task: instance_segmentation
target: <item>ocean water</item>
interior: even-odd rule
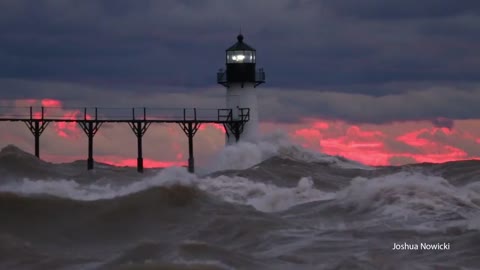
[[[134,168],[119,168],[97,163],[94,171],[87,172],[83,161],[64,164],[52,164],[39,160],[12,145],[0,151],[0,269],[346,269],[480,269],[480,161],[464,161],[439,164],[419,164],[396,167],[369,167],[341,158],[309,151],[291,143],[283,136],[273,135],[257,143],[243,143],[225,148],[216,158],[194,175],[181,168],[150,170],[143,175],[137,174]],[[413,248],[392,250],[394,244]]]

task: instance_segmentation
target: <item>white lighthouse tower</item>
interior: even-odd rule
[[[257,96],[256,87],[265,82],[265,74],[263,69],[256,70],[256,50],[242,41],[245,38],[241,34],[237,36],[237,42],[226,50],[226,70],[220,70],[217,75],[217,82],[227,88],[226,105],[228,109],[232,109],[233,115],[233,119],[238,119],[242,113],[241,108],[249,108],[249,121],[244,125],[240,140],[254,141],[258,138],[259,134],[258,124],[259,124]],[[236,139],[231,133],[232,131],[227,129],[227,144],[235,143]]]

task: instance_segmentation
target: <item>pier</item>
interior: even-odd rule
[[[141,173],[144,169],[143,162],[143,150],[142,139],[151,125],[157,123],[178,124],[188,138],[188,171],[193,173],[195,169],[194,164],[193,138],[202,124],[211,123],[223,125],[227,136],[232,136],[238,141],[245,125],[250,120],[250,108],[224,109],[173,108],[148,108],[144,107],[126,108],[110,108],[88,107],[77,108],[59,107],[32,107],[0,107],[0,122],[24,122],[34,137],[35,156],[40,158],[40,137],[51,122],[65,122],[76,123],[82,128],[88,139],[88,146],[87,169],[91,171],[94,167],[94,137],[104,123],[128,124],[137,138],[137,171]]]

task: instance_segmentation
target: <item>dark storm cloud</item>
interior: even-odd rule
[[[189,84],[206,82],[200,63],[205,63],[205,59],[213,58],[212,50],[207,43],[202,44],[200,35],[194,32],[202,33],[205,29],[205,25],[184,25],[183,20],[199,20],[191,15],[198,5],[185,8],[181,2],[167,1],[146,1],[39,1],[32,3],[28,1],[2,1],[2,18],[0,22],[2,34],[0,38],[2,63],[0,75],[5,78],[37,78],[61,80],[92,81],[119,81],[123,83],[140,83]],[[169,13],[183,13],[190,18],[174,17]],[[217,59],[223,60],[220,52]],[[212,75],[217,69],[210,69]],[[205,33],[206,38],[211,34]]]
[[[438,118],[434,118],[436,119],[432,120],[432,124],[436,127],[452,129],[454,125],[454,120],[446,118],[440,117]]]
[[[299,99],[286,98],[282,95],[268,100],[273,108],[277,106],[288,106],[291,112],[275,115],[267,111],[268,118],[284,121],[296,121],[304,115],[315,115],[357,121],[377,123],[409,119],[429,119],[433,121],[439,117],[470,117],[477,113],[440,101],[416,110],[401,110],[396,102],[421,104],[402,97],[414,98],[410,91],[424,91],[436,99],[430,87],[445,87],[453,91],[463,85],[477,85],[480,79],[480,59],[477,52],[480,47],[480,5],[478,1],[425,0],[421,1],[343,0],[303,1],[279,0],[254,1],[178,0],[159,1],[155,0],[44,1],[4,0],[0,2],[0,58],[1,98],[18,98],[51,94],[67,99],[81,98],[82,94],[76,92],[86,88],[105,92],[95,94],[91,99],[113,93],[124,95],[149,95],[175,91],[190,93],[215,85],[215,72],[224,65],[224,50],[235,41],[235,37],[241,27],[246,37],[245,41],[257,49],[258,67],[265,67],[267,74],[267,87],[299,92]],[[391,107],[376,104],[376,98],[380,98]],[[357,106],[373,106],[365,110]],[[46,90],[45,85],[58,88]]]
[[[330,8],[334,11],[339,14],[363,19],[386,20],[417,19],[423,19],[438,18],[471,14],[479,14],[480,4],[477,0],[464,0],[460,1],[444,0],[424,0],[420,1],[416,0],[391,1],[377,0],[364,0],[360,1],[354,0],[325,0],[321,2]]]
[[[410,91],[402,93],[380,96],[332,92],[315,93],[315,91],[271,89],[263,92],[260,98],[263,110],[261,116],[265,119],[272,121],[296,122],[303,117],[317,117],[327,119],[341,119],[351,123],[368,123],[381,124],[404,121],[421,120],[431,121],[435,126],[451,128],[453,124],[450,119],[471,119],[480,118],[480,109],[477,105],[480,101],[479,85],[476,90],[441,87],[429,88],[422,91]]]

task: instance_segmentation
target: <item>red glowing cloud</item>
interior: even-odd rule
[[[453,136],[458,132],[447,128],[424,128],[403,134],[402,136],[397,137],[397,140],[415,148],[422,154],[411,154],[417,162],[431,162],[435,163],[468,158],[476,159],[478,157],[468,157],[468,154],[463,150],[457,147],[440,142],[435,140],[435,136],[440,134],[440,135],[449,137]]]
[[[345,122],[337,121],[329,122],[322,120],[309,119],[305,121],[309,127],[297,129],[290,132],[293,139],[305,147],[333,155],[339,155],[369,165],[391,165],[394,160],[402,160],[406,161],[439,163],[453,160],[472,159],[480,159],[478,155],[470,155],[460,146],[466,142],[470,142],[469,146],[476,146],[480,141],[470,131],[436,127],[427,122],[396,123],[380,125],[351,125]]]
[[[213,128],[222,132],[223,133],[225,133],[225,130],[223,125],[222,124],[212,123],[208,123],[206,124],[202,124],[199,128],[200,131],[203,131],[210,128]]]
[[[84,114],[77,109],[72,109],[64,108],[63,104],[60,100],[52,99],[43,99],[39,100],[33,99],[23,99],[21,100],[15,100],[14,103],[16,107],[19,107],[18,112],[25,116],[30,112],[20,107],[32,107],[32,115],[34,119],[51,118],[70,120],[78,119]],[[54,122],[53,126],[58,136],[68,139],[77,139],[80,134],[80,130],[77,123],[72,122]],[[91,116],[87,114],[86,118],[91,120]],[[38,108],[41,106],[43,108]]]
[[[308,122],[309,128],[304,128],[294,131],[292,135],[294,140],[300,142],[302,146],[332,155],[338,155],[370,165],[388,165],[389,156],[386,152],[383,140],[385,136],[380,130],[365,130],[356,125],[349,125],[337,121],[330,123],[325,121],[309,119]]]
[[[53,99],[42,99],[41,101],[41,105],[45,107],[62,107],[62,105],[61,101]]]
[[[419,138],[419,135],[430,132],[429,131],[429,130],[425,128],[424,127],[423,129],[412,131],[397,137],[396,139],[399,141],[412,146],[417,147],[421,147],[425,148],[426,147],[430,147],[435,145],[435,143],[424,138]]]
[[[58,135],[59,136],[65,138],[78,138],[79,134],[81,136],[80,131],[77,123],[73,122],[57,122],[53,124]],[[66,111],[63,116],[64,119],[75,120],[73,119],[78,119],[79,111]]]

